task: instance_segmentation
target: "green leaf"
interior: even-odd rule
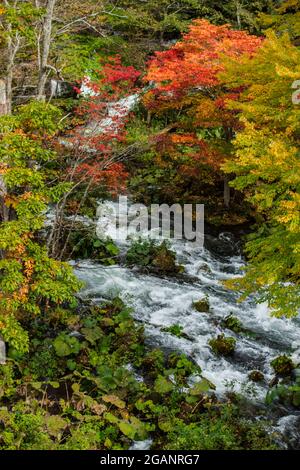
[[[119,424],[119,428],[123,434],[133,440],[134,440],[137,430],[135,426],[125,421],[121,421]]]
[[[31,385],[34,389],[39,390],[41,389],[42,385],[42,383],[40,382],[32,382]]]
[[[51,385],[54,389],[58,389],[60,385],[59,382],[55,381],[51,381],[50,383],[49,381],[49,385]]]
[[[121,409],[125,408],[126,404],[125,402],[115,395],[104,395],[103,397],[102,395],[102,400],[106,402],[106,403],[110,403],[117,407]]]
[[[80,389],[80,384],[76,383],[73,383],[72,385],[72,389],[74,393],[79,393]]]
[[[168,380],[162,376],[160,374],[156,380],[154,386],[155,391],[161,394],[165,394],[171,392],[173,389],[173,384]]]
[[[107,414],[106,412],[104,416],[107,421],[113,424],[115,424],[119,423],[119,419],[114,415],[113,414],[108,412]]]
[[[68,422],[60,416],[56,415],[51,415],[53,416],[47,416],[45,419],[47,429],[50,435],[55,437],[59,434],[68,426]]]
[[[86,340],[93,344],[99,339],[103,336],[103,332],[100,327],[96,326],[92,327],[94,328],[82,328],[81,331],[84,336],[85,336]]]
[[[195,396],[196,395],[201,395],[202,393],[206,393],[211,390],[215,390],[215,385],[207,379],[206,378],[202,378],[202,380],[194,385],[195,386],[191,389],[190,394]]]

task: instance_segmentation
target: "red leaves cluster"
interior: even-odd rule
[[[84,86],[92,91],[91,96],[87,97],[82,96],[81,102],[76,115],[84,120],[84,124],[76,127],[73,132],[71,141],[76,154],[78,163],[75,168],[74,174],[77,179],[90,184],[97,185],[101,184],[109,188],[113,192],[123,188],[127,174],[118,154],[117,145],[126,140],[125,126],[131,113],[122,97],[138,92],[136,84],[141,74],[133,66],[122,66],[120,56],[109,58],[107,63],[102,64],[98,79],[94,81],[85,79]]]
[[[109,61],[104,64],[101,71],[99,72],[100,78],[100,82],[102,90],[109,85],[112,93],[117,95],[117,98],[120,98],[123,94],[127,95],[129,91],[131,93],[136,92],[136,84],[138,79],[140,78],[141,72],[137,71],[133,66],[122,66],[121,59],[120,55],[117,55],[109,58]]]
[[[220,26],[216,26],[205,20],[200,19],[193,22],[188,33],[168,51],[160,52],[156,52],[155,56],[150,60],[147,74],[145,78],[146,81],[153,81],[157,84],[154,93],[160,100],[176,100],[184,95],[189,91],[195,88],[210,88],[220,84],[218,74],[223,71],[222,56],[233,57],[237,57],[245,54],[252,55],[262,43],[262,39],[251,35],[243,31],[232,30],[228,25]]]
[[[246,32],[233,30],[228,25],[218,26],[212,24],[205,20],[200,19],[193,22],[187,34],[168,51],[156,52],[155,56],[149,61],[148,70],[144,80],[153,83],[153,87],[146,95],[144,99],[144,105],[154,113],[170,115],[170,111],[178,111],[176,126],[180,133],[180,139],[183,140],[182,133],[186,133],[187,137],[191,140],[191,130],[199,128],[210,129],[222,128],[224,130],[222,138],[230,140],[238,124],[236,117],[236,112],[228,109],[227,104],[231,99],[235,99],[239,96],[240,90],[229,90],[220,78],[220,73],[224,70],[223,59],[239,57],[246,54],[252,56],[262,43],[263,39],[255,36],[250,35]],[[195,160],[201,155],[202,160],[216,168],[221,164],[226,156],[227,149],[222,152],[213,148],[207,141],[204,146],[194,132],[193,136],[195,149],[194,156]],[[183,114],[186,119],[180,119]],[[173,136],[174,145],[176,144]]]

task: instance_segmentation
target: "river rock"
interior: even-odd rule
[[[249,380],[250,380],[254,382],[260,382],[264,380],[264,374],[262,372],[257,370],[254,370],[250,372],[248,376]]]
[[[204,298],[197,301],[193,302],[193,308],[199,312],[202,312],[207,313],[210,311],[210,307],[209,300],[207,297]]]
[[[205,237],[204,245],[206,249],[207,249],[217,256],[226,257],[230,257],[239,254],[239,244],[236,240],[233,234],[229,232],[226,232],[219,234],[218,238],[207,235]]]

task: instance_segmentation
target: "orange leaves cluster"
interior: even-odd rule
[[[224,70],[222,59],[223,55],[230,57],[237,57],[245,54],[252,55],[262,43],[262,39],[255,36],[252,36],[245,32],[232,30],[228,25],[220,26],[213,25],[206,20],[199,19],[194,21],[191,26],[188,34],[184,35],[182,40],[177,43],[170,49],[163,52],[157,52],[154,57],[150,60],[147,74],[145,78],[146,81],[153,81],[157,84],[153,94],[156,99],[153,103],[158,104],[160,100],[176,100],[181,99],[185,94],[193,89],[209,88],[214,87],[220,84],[218,74]]]
[[[164,136],[165,142],[159,142],[158,150],[164,149],[169,145],[169,154],[176,154],[179,144],[192,147],[190,153],[196,164],[200,161],[205,162],[215,169],[219,169],[226,156],[230,155],[228,143],[232,138],[234,132],[240,125],[237,116],[237,111],[230,109],[227,105],[228,101],[237,98],[242,90],[228,88],[219,75],[224,69],[224,58],[233,58],[246,55],[252,57],[262,44],[263,39],[255,36],[251,36],[247,32],[232,30],[229,25],[217,26],[210,23],[206,20],[200,19],[194,21],[190,27],[189,31],[183,38],[167,51],[157,52],[149,62],[147,74],[144,80],[153,83],[152,89],[145,94],[143,102],[146,108],[158,115],[166,115],[168,119],[175,119],[175,126],[177,130],[170,138]],[[199,130],[209,130],[202,132],[204,138],[199,138]],[[172,151],[171,147],[171,141],[174,147]]]

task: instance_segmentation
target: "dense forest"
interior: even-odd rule
[[[137,449],[182,450],[253,450],[300,449],[300,97],[300,0],[0,0],[0,450],[118,450]],[[136,213],[136,205],[205,205],[205,245],[199,247],[186,240],[149,238],[141,231],[120,241],[113,236],[111,218],[123,195]]]

